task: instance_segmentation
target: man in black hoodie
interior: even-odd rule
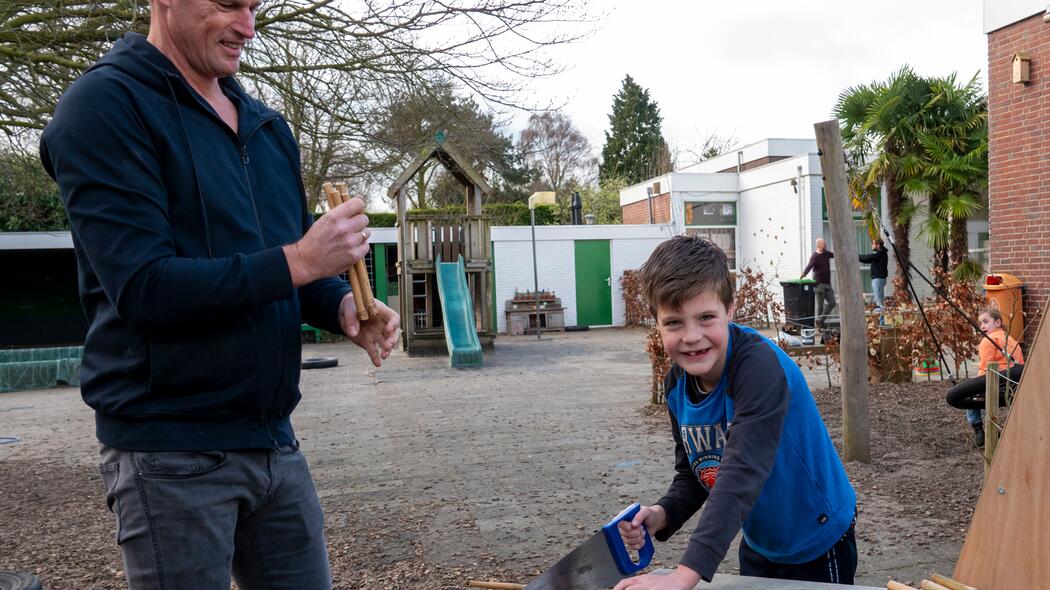
[[[888,251],[884,244],[884,240],[876,238],[872,242],[872,253],[859,255],[859,262],[870,264],[873,292],[877,311],[882,310],[884,304],[885,294],[885,288],[888,275]]]
[[[314,222],[305,205],[298,148],[283,118],[243,91],[235,79],[244,45],[254,36],[254,16],[260,0],[153,0],[149,37],[129,33],[66,91],[41,139],[41,162],[57,182],[71,222],[82,303],[91,325],[85,343],[81,377],[83,398],[95,411],[107,503],[114,515],[130,588],[230,588],[231,574],[242,588],[329,588],[331,584],[320,503],[289,418],[299,399],[300,322],[347,334],[379,366],[396,342],[399,316],[380,302],[374,319],[360,323],[346,285],[333,277],[368,253],[368,229],[362,201],[354,198]]]

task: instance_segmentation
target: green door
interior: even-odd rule
[[[577,325],[582,326],[612,325],[612,294],[610,264],[610,246],[608,240],[577,240],[575,244],[575,268],[576,290]]]

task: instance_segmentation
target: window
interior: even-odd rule
[[[985,231],[976,233],[976,248],[970,247],[968,251],[970,259],[980,265],[983,273],[987,274],[989,271],[989,252],[988,248],[989,232]],[[973,235],[971,232],[969,241],[973,244]]]
[[[824,187],[821,187],[821,202],[822,222],[828,222],[829,220],[827,206],[826,193]],[[863,218],[865,211],[864,209],[852,209],[852,215],[854,219],[858,219]],[[878,206],[879,214],[881,217],[881,202],[882,198],[880,192]]]
[[[684,203],[685,215],[686,235],[701,235],[715,242],[726,254],[731,269],[736,269],[736,243],[737,203],[730,201],[698,201]]]
[[[736,202],[686,202],[685,207],[685,222],[687,226],[735,226],[737,221],[736,216]]]

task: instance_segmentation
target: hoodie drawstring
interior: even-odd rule
[[[166,73],[164,77],[175,105],[178,118],[184,139],[186,143],[189,156],[194,173],[194,179],[196,191],[201,209],[204,226],[205,240],[208,258],[213,258],[213,253],[210,232],[210,225],[204,197],[201,189],[200,174],[193,153],[193,148],[189,138],[188,133],[175,90],[171,82],[170,74]]]

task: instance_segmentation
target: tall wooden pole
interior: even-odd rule
[[[871,460],[867,386],[867,358],[866,325],[864,314],[856,233],[853,225],[843,149],[838,120],[832,120],[815,124],[816,139],[820,154],[828,214],[832,232],[837,273],[837,297],[841,320],[841,340],[840,344],[842,375],[841,380],[843,449],[845,461],[857,460],[868,464]]]

